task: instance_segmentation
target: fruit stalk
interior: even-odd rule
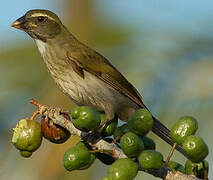
[[[177,143],[175,142],[172,147],[172,149],[171,149],[166,161],[165,164],[167,166],[175,150]]]

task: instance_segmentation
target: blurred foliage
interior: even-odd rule
[[[98,18],[96,2],[91,0],[81,1],[67,1],[63,0],[64,6],[65,23],[74,35],[89,46],[97,50],[108,58],[137,88],[142,93],[144,102],[150,109],[150,111],[171,128],[173,121],[184,115],[194,115],[198,120],[200,133],[209,145],[209,149],[213,149],[211,141],[213,123],[212,119],[213,113],[212,109],[213,103],[213,70],[213,50],[213,41],[210,37],[204,36],[196,36],[180,31],[166,32],[153,30],[151,25],[144,23],[144,29],[137,29],[137,26],[131,27],[127,24],[112,23],[109,18],[105,17]],[[16,42],[1,49],[0,56],[0,115],[1,119],[0,134],[0,161],[0,179],[27,179],[44,180],[88,179],[97,180],[106,175],[107,167],[97,161],[89,170],[69,173],[64,170],[62,164],[62,157],[67,148],[74,145],[79,139],[76,137],[71,137],[69,141],[61,145],[54,145],[44,140],[41,147],[30,159],[22,159],[10,142],[12,132],[11,128],[14,127],[18,119],[28,116],[29,117],[35,109],[29,102],[32,97],[44,104],[70,109],[74,106],[71,102],[56,86],[53,81],[49,76],[35,45],[31,39],[27,42]],[[169,150],[169,146],[158,140],[157,149],[167,155]],[[136,179],[155,179],[142,172]],[[176,153],[174,157],[180,162],[186,161],[180,154]],[[157,137],[151,134],[152,139],[157,139]],[[210,161],[210,168],[213,163]],[[209,157],[212,157],[211,151]]]

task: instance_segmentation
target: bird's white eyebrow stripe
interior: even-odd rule
[[[38,13],[34,13],[36,14],[32,14],[31,17],[36,17],[43,16],[47,17],[52,20],[54,20],[54,19],[46,14]]]

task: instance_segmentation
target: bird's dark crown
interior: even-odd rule
[[[43,41],[47,41],[47,39],[49,39],[53,38],[60,33],[63,27],[63,26],[60,20],[57,15],[52,12],[48,10],[39,9],[35,9],[29,11],[23,16],[15,21],[12,25],[14,27],[22,30],[28,33],[31,37],[35,39],[39,39]]]
[[[48,10],[40,9],[32,9],[34,10],[29,10],[25,15],[26,18],[29,19],[35,17],[35,18],[38,17],[36,18],[41,17],[45,17],[56,22],[61,23],[61,22],[57,15],[54,13]]]

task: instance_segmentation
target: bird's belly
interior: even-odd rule
[[[110,102],[113,103],[113,101],[115,93],[112,88],[108,87],[108,85],[103,82],[96,77],[89,73],[85,71],[84,72],[84,78],[80,77],[77,73],[73,71],[71,72],[65,74],[65,76],[59,79],[55,79],[56,82],[59,86],[73,101],[79,105],[87,105],[97,107],[97,108],[101,106],[104,102],[106,103]]]
[[[68,70],[70,71],[66,73],[63,73],[67,75],[60,78],[55,79],[55,80],[58,85],[64,92],[67,95],[78,105],[84,105],[91,106],[99,110],[105,111],[109,116],[113,117],[116,112],[117,112],[125,106],[129,107],[137,106],[131,100],[104,82],[99,79],[95,76],[86,71],[84,71],[84,78],[80,77],[78,74],[73,71]]]

